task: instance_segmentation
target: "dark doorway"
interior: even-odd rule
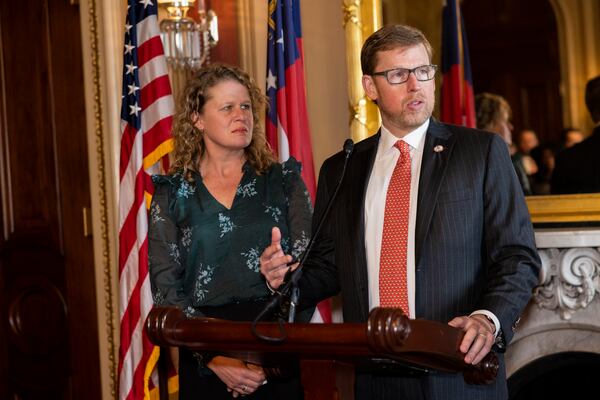
[[[49,399],[101,399],[94,262],[92,240],[84,231],[84,207],[89,211],[90,198],[79,6],[67,0],[0,1],[0,320],[0,398],[26,400]]]
[[[590,397],[590,393],[597,391],[598,376],[600,376],[600,354],[573,352],[556,354],[539,359],[529,364],[512,375],[508,380],[509,396],[510,400],[553,399],[559,398],[572,399],[582,399]]]
[[[533,129],[543,143],[558,142],[563,125],[560,86],[561,81],[556,18],[548,0],[464,0],[461,4],[470,52],[475,94],[483,92],[490,92],[504,96],[511,106],[513,111],[514,136],[524,129]]]

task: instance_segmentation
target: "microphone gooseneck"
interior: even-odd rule
[[[343,181],[349,159],[353,151],[354,143],[351,139],[346,139],[343,146],[343,150],[345,155],[342,171],[333,192],[308,244],[299,261],[298,267],[293,271],[289,269],[284,278],[284,283],[280,290],[275,291],[270,301],[258,315],[254,320],[252,324],[252,332],[259,338],[271,342],[282,342],[287,337],[283,325],[282,317],[278,319],[281,336],[277,337],[272,337],[260,334],[256,330],[256,324],[266,316],[270,314],[276,309],[281,306],[282,302],[285,298],[289,299],[290,303],[288,318],[288,322],[294,322],[295,318],[296,308],[298,304],[300,295],[299,290],[298,283],[302,274],[304,263],[313,248],[314,242],[321,230],[328,215]]]

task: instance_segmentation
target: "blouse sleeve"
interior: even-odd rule
[[[183,287],[184,273],[184,266],[179,247],[179,231],[172,211],[176,188],[172,177],[164,176],[153,176],[153,181],[155,185],[155,192],[152,199],[149,222],[148,243],[148,263],[153,300],[155,305],[176,306],[186,312],[190,301],[184,295]]]
[[[313,208],[309,193],[301,176],[301,164],[291,156],[287,161],[282,164],[285,197],[288,207],[288,224],[291,242],[290,249],[291,254],[296,260],[300,257],[307,247],[310,240]],[[309,322],[314,312],[314,307],[310,307],[299,311],[296,318],[297,322]]]
[[[285,196],[288,209],[288,224],[290,235],[290,253],[294,258],[298,258],[305,250],[309,242],[310,238],[312,214],[313,210],[310,196],[301,175],[301,164],[291,156],[287,161],[282,164],[282,168]]]

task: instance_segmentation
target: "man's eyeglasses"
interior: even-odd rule
[[[395,85],[404,83],[408,80],[411,73],[413,73],[418,81],[428,81],[434,78],[437,67],[437,65],[423,65],[411,69],[401,68],[397,68],[379,72],[375,72],[370,75],[377,75],[381,76],[385,76],[389,84]]]

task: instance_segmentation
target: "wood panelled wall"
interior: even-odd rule
[[[91,238],[84,234],[82,209],[90,207],[88,166],[79,8],[68,0],[0,1],[0,135],[1,151],[0,186],[3,233],[0,238],[0,398],[17,400],[52,399],[100,399],[100,384],[95,281]]]
[[[513,114],[512,121],[514,126],[513,139],[524,129],[534,129],[543,142],[558,142],[563,125],[563,115],[560,88],[561,83],[560,58],[556,17],[549,2],[545,0],[505,0],[501,2],[494,0],[466,0],[461,3],[468,39],[475,93],[490,92],[503,95],[511,106]]]

